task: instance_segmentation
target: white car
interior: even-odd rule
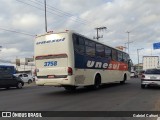
[[[19,73],[17,74],[13,74],[17,77],[20,77],[23,81],[24,82],[29,84],[33,82],[33,77],[31,75],[24,73]]]
[[[141,81],[141,88],[144,88],[150,86],[160,86],[160,69],[147,69],[142,76]]]
[[[138,78],[138,73],[135,71],[134,71],[130,73],[130,77],[133,78]]]

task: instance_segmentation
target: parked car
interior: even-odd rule
[[[130,77],[133,78],[138,78],[138,72],[134,71],[133,71],[130,73]]]
[[[19,74],[14,74],[15,76],[21,78],[23,81],[24,82],[29,84],[33,82],[33,77],[31,75],[24,73],[17,73]]]
[[[22,78],[19,78],[10,73],[4,71],[0,71],[0,88],[4,88],[9,89],[11,87],[17,87],[19,89],[23,87],[24,83],[21,79]]]
[[[145,70],[143,70],[139,72],[139,75],[143,75],[145,72]]]
[[[147,69],[142,76],[141,81],[141,88],[144,88],[150,86],[160,86],[160,69]]]

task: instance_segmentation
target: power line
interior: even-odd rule
[[[81,24],[85,25],[86,28],[91,28],[92,26],[92,28],[100,24],[95,23],[97,24],[94,24],[93,21],[90,21],[84,20],[78,17],[71,14],[58,9],[54,7],[47,4],[46,3],[47,12],[51,14],[56,15],[60,17],[66,21],[65,17],[69,17],[69,21],[73,21],[76,22],[77,25],[78,23]],[[29,3],[19,0],[15,0],[17,1],[27,5],[33,7],[42,11],[46,11],[44,9],[44,3],[40,1],[36,0],[35,1],[31,0],[27,0],[30,1]],[[77,30],[77,27],[75,26],[73,26],[72,29],[76,28]],[[31,3],[31,2],[34,3],[34,5],[32,4]],[[56,26],[57,26],[57,24],[53,25]],[[39,6],[34,6],[37,5]],[[61,19],[60,21],[62,21]],[[76,20],[75,18],[76,17]],[[59,24],[59,21],[58,22]]]
[[[21,1],[17,0],[15,0],[22,3],[33,7],[40,10],[44,11],[44,9],[42,8],[40,8],[31,4]],[[64,17],[64,15],[61,15],[52,10],[50,11],[46,11],[49,13],[56,15],[60,17]],[[75,20],[72,18],[70,19],[73,21],[78,21],[82,24],[88,24],[83,21],[79,20]],[[30,0],[30,1],[34,3],[36,2],[34,2]],[[41,5],[42,7],[42,4],[38,4]],[[48,9],[48,4],[47,7]],[[38,3],[36,3],[36,4],[37,4]],[[53,12],[54,12],[54,13],[53,14]],[[66,16],[66,15],[65,14],[65,16]],[[71,17],[71,16],[70,15],[70,17]]]
[[[65,12],[64,11],[60,10],[52,6],[49,5],[47,5],[48,9],[52,9],[54,11],[61,13],[60,13],[70,17],[73,16],[72,14]],[[38,0],[34,0],[38,2],[37,4],[42,5],[43,3],[41,1],[38,1]],[[28,0],[34,3],[36,3],[37,2],[31,1],[31,0]],[[40,3],[39,3],[40,2]]]
[[[47,5],[48,9],[49,9],[55,12],[56,14],[57,12],[66,16],[68,16],[68,17],[72,17],[73,15],[67,12],[65,12],[61,10],[56,8],[57,8],[50,5]],[[30,1],[34,3],[41,5],[44,3],[40,1],[37,0],[34,0],[37,1],[37,2],[34,2],[35,1],[29,0]],[[80,20],[79,21],[83,22],[83,23],[88,23],[89,21],[80,18]],[[37,2],[39,2],[37,3]]]
[[[35,36],[35,35],[28,33],[18,31],[14,30],[12,30],[0,27],[0,29],[6,31],[15,33],[20,34],[26,35],[29,36],[33,36],[31,37]]]
[[[68,17],[72,17],[73,15],[69,13],[65,12],[54,7],[49,5],[47,5],[47,8],[50,10],[47,11],[48,13],[56,15],[60,17],[65,17],[63,16]],[[84,19],[80,20],[78,17],[77,19],[71,18],[70,20],[77,22],[75,21],[77,21],[82,24],[84,25],[88,24],[87,28],[88,27],[92,25],[88,25],[91,24],[91,21],[83,20]],[[38,7],[28,3],[18,0],[15,0],[22,3],[33,7],[40,10],[44,11],[44,9]],[[30,0],[29,1],[31,2],[39,5],[43,7],[44,5],[44,3],[37,0],[34,1]],[[35,2],[36,1],[38,2]]]
[[[37,7],[27,3],[17,0],[15,0],[22,3],[33,7],[40,10],[44,11],[44,9]]]

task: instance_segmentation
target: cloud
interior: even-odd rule
[[[10,60],[8,59],[13,59],[13,55],[16,59],[16,57],[20,51],[16,48],[7,48],[9,49],[5,48],[2,48],[0,54],[0,58],[2,59],[6,58],[4,59]]]
[[[103,0],[97,0],[99,1],[95,0],[90,1],[92,0],[81,0],[77,1],[73,0],[68,0],[66,3],[66,0],[60,0],[60,7],[65,11],[69,12],[73,14],[78,14],[90,9],[94,8],[102,4],[103,2],[104,4]]]
[[[12,25],[15,27],[20,28],[24,27],[22,28],[24,29],[31,29],[37,27],[39,24],[39,19],[36,15],[32,14],[25,14],[23,15],[17,15],[13,17]]]
[[[123,47],[128,40],[128,35],[125,31],[130,31],[130,41],[134,41],[130,45],[130,49],[131,57],[134,63],[138,62],[136,59],[137,55],[136,50],[139,48],[144,48],[145,55],[150,55],[149,49],[151,49],[154,42],[159,42],[160,38],[159,34],[160,30],[160,12],[160,4],[159,0],[151,0],[153,1],[145,0],[83,0],[56,0],[52,1],[47,0],[47,10],[48,30],[59,31],[63,31],[66,29],[70,29],[74,30],[79,33],[91,38],[96,35],[95,27],[100,27],[104,26],[107,27],[107,31],[102,31],[98,33],[104,37],[99,41],[114,47],[123,45]],[[39,1],[32,0],[19,2],[15,0],[5,1],[7,0],[1,0],[0,8],[1,8],[0,15],[1,13],[0,20],[2,26],[1,27],[19,31],[22,31],[33,34],[40,34],[45,32],[44,23],[44,10],[43,2]],[[0,41],[2,46],[4,50],[6,49],[7,53],[5,54],[1,50],[2,55],[7,59],[15,58],[15,56],[24,57],[33,56],[34,47],[33,45],[34,41],[34,37],[9,32],[1,30],[0,33],[1,38]],[[31,5],[24,4],[23,2],[30,4]],[[35,7],[41,8],[37,10]],[[158,52],[153,53],[158,55]]]

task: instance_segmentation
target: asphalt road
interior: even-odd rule
[[[160,111],[160,88],[156,88],[142,89],[140,87],[140,79],[132,79],[128,81],[123,85],[117,84],[113,84],[102,86],[102,88],[98,90],[90,90],[83,88],[79,88],[74,92],[68,92],[61,88],[45,86],[43,87],[32,85],[27,85],[22,89],[18,89],[12,88],[8,90],[2,89],[0,89],[0,111]],[[71,120],[73,118],[53,118],[56,119],[67,119]],[[98,119],[96,118],[86,118],[87,120],[94,119]],[[109,118],[112,120],[117,120],[117,118]],[[81,120],[81,118],[75,118],[73,119]],[[129,118],[118,118],[124,120]],[[138,120],[139,118],[130,118]],[[152,118],[152,120],[155,120],[155,118]],[[106,120],[106,118],[102,118],[100,119],[105,119]],[[145,118],[141,118],[142,119],[147,119]]]

